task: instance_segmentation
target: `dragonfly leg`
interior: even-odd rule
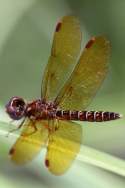
[[[38,130],[36,126],[35,121],[32,120],[32,124],[30,125],[34,130],[32,132],[22,135],[24,136],[28,136],[33,134],[37,132]]]
[[[8,131],[7,135],[5,136],[8,137],[9,137],[10,134],[20,129],[22,126],[25,120],[24,118],[20,125],[16,128]],[[12,123],[14,121],[9,122]]]

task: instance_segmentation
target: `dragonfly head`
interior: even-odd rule
[[[25,116],[26,103],[25,102],[22,98],[18,97],[12,97],[6,105],[6,111],[10,117],[14,120],[18,120],[22,118],[24,116]]]

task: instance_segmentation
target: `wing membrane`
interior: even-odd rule
[[[98,36],[100,37],[93,38],[89,41],[84,50],[77,65],[76,66],[71,76],[65,85],[60,92],[58,96],[55,101],[62,109],[78,110],[82,110],[86,108],[90,102],[100,86],[106,75],[108,68],[108,61],[110,49],[110,45],[106,38],[102,36]]]
[[[10,151],[11,160],[15,163],[20,164],[24,164],[29,161],[33,159],[40,151],[42,147],[43,146],[45,145],[48,138],[48,131],[45,127],[45,126],[47,123],[47,121],[37,121],[34,123],[30,120],[29,120],[24,123],[24,127],[21,135],[16,142]],[[37,129],[37,130],[34,129],[34,125]]]
[[[60,175],[64,173],[71,165],[73,161],[78,153],[80,149],[80,145],[82,136],[82,131],[81,126],[77,124],[70,121],[64,121],[60,120],[59,122],[59,126],[58,130],[53,133],[52,132],[49,136],[49,141],[47,150],[46,161],[45,161],[48,167],[49,171],[56,175]]]
[[[81,34],[79,22],[75,17],[71,16],[66,16],[57,24],[55,32],[54,37],[51,54],[49,61],[45,70],[42,82],[42,98],[44,98],[49,101],[54,101],[55,97],[56,97],[58,92],[68,78],[72,71],[76,62],[78,55],[80,51]]]

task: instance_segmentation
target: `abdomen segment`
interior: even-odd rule
[[[118,113],[113,112],[97,111],[72,111],[68,110],[64,111],[62,110],[58,110],[56,113],[57,118],[67,120],[81,121],[96,122],[100,122],[114,120],[121,118],[121,115]]]

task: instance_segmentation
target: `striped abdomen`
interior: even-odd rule
[[[56,112],[56,116],[61,119],[69,120],[80,121],[98,122],[108,121],[118,119],[121,117],[120,114],[112,112],[95,111],[74,111],[66,110],[68,111],[59,110]]]

